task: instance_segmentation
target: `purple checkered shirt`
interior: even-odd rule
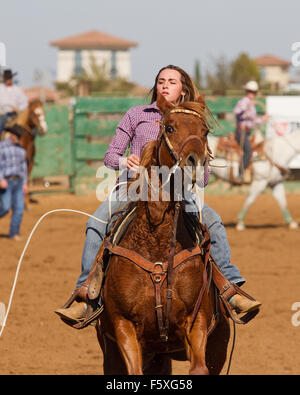
[[[257,116],[257,114],[254,102],[249,98],[245,97],[240,100],[239,101],[234,109],[234,113],[236,117],[237,121],[238,127],[244,126],[246,129],[250,131],[252,129],[257,125],[261,124],[262,122],[262,118]]]
[[[140,157],[143,148],[145,144],[151,141],[156,140],[159,134],[160,127],[159,122],[161,119],[161,114],[155,102],[153,104],[133,107],[128,111],[120,122],[116,130],[116,133],[109,146],[104,159],[104,164],[108,167],[117,170],[121,167],[120,162],[130,143],[130,153]],[[209,169],[207,169],[204,175],[204,186],[208,185],[209,177]]]

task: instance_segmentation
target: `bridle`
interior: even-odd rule
[[[160,167],[160,163],[159,156],[162,143],[163,141],[170,155],[172,160],[175,162],[168,174],[167,180],[158,187],[153,186],[153,185],[149,179],[147,168],[144,174],[148,185],[152,188],[155,193],[157,193],[161,190],[170,182],[171,176],[175,174],[180,165],[182,161],[182,157],[181,155],[186,145],[193,140],[198,143],[202,143],[201,139],[195,135],[189,136],[182,144],[177,152],[174,148],[169,139],[167,135],[166,129],[165,120],[170,114],[175,113],[185,113],[194,115],[203,120],[203,118],[200,114],[195,111],[186,109],[179,108],[175,108],[170,111],[163,117],[161,121],[156,121],[160,123],[160,135],[158,139],[158,143],[156,153],[156,164]],[[206,157],[203,165],[205,168],[208,164],[208,160]]]
[[[38,106],[32,110],[31,116],[31,120],[35,128],[36,127],[38,130],[38,134],[45,134],[46,132],[47,131],[44,132],[46,124],[44,112],[42,106]],[[44,122],[44,126],[43,124]]]
[[[203,118],[198,112],[191,110],[180,108],[174,108],[167,113],[162,119],[160,123],[161,124],[160,133],[161,135],[158,143],[157,152],[157,165],[160,166],[159,155],[162,142],[164,142],[171,157],[175,164],[179,166],[180,162],[182,162],[182,158],[181,155],[183,151],[185,146],[192,141],[198,142],[202,143],[201,139],[198,136],[194,135],[189,136],[181,145],[178,152],[176,152],[167,135],[165,121],[171,113],[184,113],[193,115],[203,120]]]
[[[34,129],[35,128],[39,130],[38,134],[42,134],[40,132],[40,126],[42,129],[42,126],[40,120],[40,114],[37,114],[36,111],[37,109],[38,111],[39,107],[37,107],[33,109],[28,108],[28,112],[29,114],[28,118],[27,123],[32,123]],[[27,124],[20,124],[24,131],[25,132],[31,136],[33,138],[37,137],[36,136],[36,134],[33,129],[32,131],[30,128]],[[41,110],[43,109],[40,106]]]
[[[104,246],[111,254],[120,256],[130,260],[139,267],[149,273],[154,284],[155,302],[155,308],[160,336],[161,342],[167,342],[170,323],[170,314],[172,305],[173,293],[173,286],[175,271],[177,267],[193,257],[200,256],[204,257],[205,262],[203,274],[203,282],[193,313],[193,320],[196,316],[201,305],[203,295],[209,284],[207,273],[209,252],[209,248],[203,248],[204,244],[199,242],[194,248],[185,249],[176,254],[176,249],[177,231],[179,216],[182,205],[180,201],[176,201],[174,207],[174,214],[170,245],[170,250],[166,262],[153,262],[149,261],[134,251],[116,245],[112,237],[110,241],[106,240]],[[157,164],[159,164],[159,151],[163,142],[165,144],[172,159],[175,163],[170,172],[168,178],[169,183],[171,175],[181,166],[182,159],[182,153],[186,145],[192,141],[202,142],[198,136],[193,135],[188,137],[181,145],[178,151],[175,150],[168,137],[165,128],[165,120],[170,113],[187,113],[202,118],[197,112],[189,110],[174,108],[162,119],[160,134],[156,152],[157,156]],[[162,220],[157,224],[151,223],[149,208],[147,202],[145,202],[146,209],[146,213],[149,223],[150,232],[152,233],[155,228],[162,224],[165,218],[166,212],[171,210],[170,204],[164,214]],[[164,315],[163,309],[164,309],[161,292],[164,281],[167,281],[166,298],[166,310]],[[148,178],[148,169],[145,174]],[[192,329],[193,322],[190,329]]]
[[[156,308],[161,341],[168,341],[169,318],[172,302],[172,296],[173,292],[172,288],[173,284],[175,265],[175,251],[177,230],[179,213],[182,206],[178,200],[175,204],[175,209],[170,247],[170,252],[168,258],[164,277],[167,281],[167,300],[165,322],[163,319],[161,303],[157,303]],[[160,136],[157,147],[156,156],[157,165],[160,166],[159,154],[163,141],[172,159],[175,163],[170,171],[166,181],[160,187],[156,189],[157,192],[165,186],[169,182],[172,175],[181,167],[182,159],[182,154],[186,145],[193,141],[196,144],[202,144],[200,137],[193,135],[189,136],[180,146],[178,151],[175,150],[167,135],[165,121],[170,114],[175,113],[184,113],[193,115],[203,120],[203,117],[195,111],[181,108],[174,108],[163,117],[160,123]],[[146,210],[146,214],[151,232],[152,230],[163,223],[166,214],[170,207],[165,211],[161,221],[157,224],[153,224],[151,221],[149,209],[147,201],[145,205]],[[156,302],[161,301],[160,296],[160,288],[164,279],[159,275],[158,287],[156,289]],[[206,267],[205,265],[204,274],[204,280],[202,289],[200,294],[206,289],[207,283],[205,279],[206,273]],[[207,165],[208,162],[206,157],[204,165]],[[163,264],[159,262],[153,266],[161,265]],[[148,178],[148,172],[146,169],[146,178]],[[199,300],[201,304],[202,295]],[[150,183],[151,188],[153,188],[152,184]],[[149,179],[147,179],[148,183],[149,186]]]

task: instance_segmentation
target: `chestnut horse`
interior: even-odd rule
[[[35,147],[34,143],[36,135],[45,135],[48,129],[46,121],[45,114],[42,103],[39,99],[37,99],[30,102],[28,108],[18,114],[18,116],[12,122],[9,126],[17,124],[23,128],[23,134],[20,139],[20,145],[25,149],[26,153],[27,170],[28,178],[29,179],[34,165]],[[25,198],[27,209],[29,206],[28,199],[29,201],[28,194]]]
[[[160,200],[138,200],[135,215],[117,247],[111,254],[102,290],[102,295],[105,308],[101,315],[101,323],[97,325],[98,339],[104,355],[104,375],[172,374],[171,360],[190,360],[190,374],[219,374],[224,366],[230,334],[228,319],[221,313],[214,330],[210,332],[211,324],[214,318],[214,291],[210,281],[207,289],[203,288],[206,269],[203,255],[191,253],[196,249],[195,239],[186,226],[183,215],[183,202],[176,202],[172,191],[170,201],[163,201],[160,189]],[[208,128],[205,101],[201,95],[196,102],[184,103],[175,107],[159,95],[157,104],[162,114],[160,134],[157,140],[149,143],[144,149],[141,160],[141,166],[147,169],[149,180],[151,166],[167,166],[170,170],[176,163],[181,169],[186,165],[205,165],[208,156],[207,143]],[[195,306],[202,292],[201,303],[195,311]],[[148,261],[148,270],[141,268]],[[148,184],[146,193],[150,194],[150,188]],[[104,241],[104,246],[108,248],[108,242]],[[180,256],[186,259],[180,260]]]
[[[18,115],[14,123],[22,127],[24,131],[24,133],[20,140],[20,143],[24,148],[26,152],[26,156],[28,172],[28,178],[29,178],[33,168],[34,163],[35,147],[34,142],[36,134],[42,135],[46,134],[48,129],[46,121],[45,114],[41,101],[38,99],[31,101],[27,109],[20,113]]]

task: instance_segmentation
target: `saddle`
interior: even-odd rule
[[[162,341],[168,341],[167,329],[163,314],[163,307],[161,301],[161,288],[168,275],[168,262],[150,262],[136,252],[120,247],[119,244],[128,227],[133,219],[137,208],[136,202],[130,202],[125,212],[119,216],[110,232],[105,239],[98,254],[88,277],[84,284],[77,290],[62,308],[67,308],[78,298],[87,302],[88,306],[85,317],[82,322],[73,324],[69,322],[64,321],[76,329],[82,329],[89,325],[95,325],[97,320],[103,311],[104,307],[98,308],[98,301],[101,296],[102,287],[104,283],[111,255],[116,255],[124,257],[132,261],[143,270],[149,273],[155,289],[156,304],[155,308]],[[233,313],[228,301],[230,297],[237,293],[245,296],[252,300],[254,300],[251,296],[247,294],[234,284],[228,282],[218,268],[213,258],[210,253],[210,236],[207,227],[199,222],[198,218],[191,213],[184,212],[184,221],[196,246],[187,250],[183,250],[174,256],[173,265],[174,270],[187,260],[197,255],[201,255],[204,261],[203,284],[194,307],[191,330],[201,305],[204,292],[209,290],[212,285],[214,297],[214,312],[208,330],[208,335],[212,333],[217,324],[220,314],[225,314],[238,324],[245,324],[253,318],[257,313],[248,313],[243,317],[239,318]]]
[[[238,142],[236,140],[233,133],[229,133],[228,135],[220,137],[218,140],[218,143],[216,153],[215,155],[216,157],[218,152],[219,156],[229,160],[240,160],[241,154],[242,156],[242,151],[240,146]]]
[[[243,155],[243,151],[239,143],[237,142],[233,133],[230,133],[227,135],[219,138],[215,156],[217,156],[225,159],[229,162],[236,162],[241,163]],[[262,160],[264,155],[263,150],[264,144],[264,140],[260,141],[257,143],[254,136],[250,136],[249,139],[251,145],[252,153],[250,162],[249,167],[245,170],[243,184],[250,184],[252,181],[252,164],[254,160]],[[233,185],[237,184],[241,186],[241,183],[236,181],[233,173],[233,169],[231,166],[230,171],[230,183]]]

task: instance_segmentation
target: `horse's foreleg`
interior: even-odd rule
[[[143,375],[142,365],[143,365],[142,359],[142,355],[141,346],[138,340],[135,328],[133,323],[123,318],[121,318],[116,321],[114,325],[115,329],[115,334],[118,345],[125,362],[128,375]]]
[[[272,191],[273,196],[277,202],[282,212],[285,222],[289,225],[291,229],[296,229],[298,226],[297,222],[293,220],[289,211],[287,207],[287,204],[285,190],[284,185],[282,182],[273,186]]]
[[[207,334],[207,321],[206,314],[200,310],[194,323],[192,330],[190,332],[191,322],[191,317],[189,317],[188,322],[186,336],[186,351],[191,363],[189,373],[192,375],[208,375],[209,371],[207,367],[205,358],[206,356]]]
[[[98,341],[102,351],[103,355],[103,371],[104,375],[126,375],[127,372],[126,367],[118,346],[116,342],[112,339],[111,339],[106,335],[102,333],[99,322],[96,327]]]
[[[267,180],[254,180],[251,185],[250,188],[249,194],[245,202],[243,207],[238,216],[238,219],[237,230],[243,230],[245,229],[244,220],[248,210],[250,206],[254,203],[257,198],[264,190],[267,186],[268,182]]]

